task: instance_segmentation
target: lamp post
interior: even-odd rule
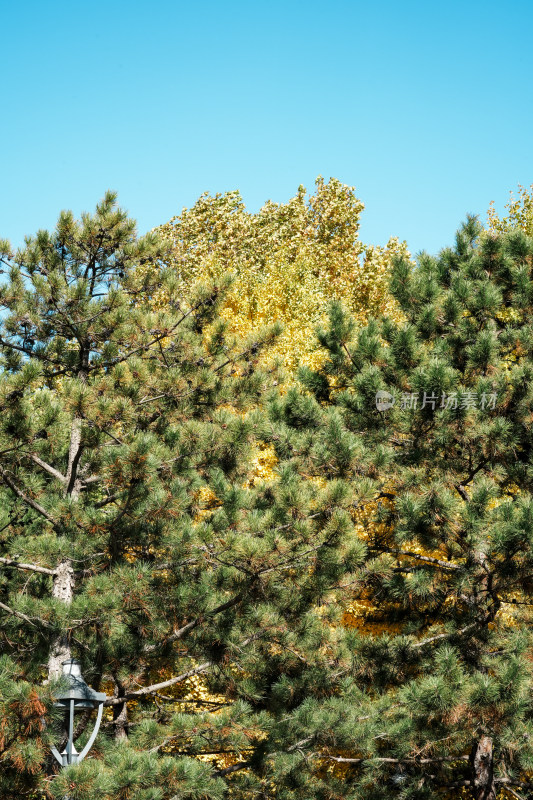
[[[54,745],[51,749],[54,756],[62,767],[81,762],[88,753],[96,738],[100,726],[103,710],[103,704],[107,697],[105,693],[96,692],[86,684],[81,673],[80,664],[76,659],[68,659],[62,663],[64,676],[68,679],[68,689],[56,695],[54,706],[65,709],[68,734],[67,745],[61,754]],[[73,742],[74,732],[74,713],[98,708],[97,718],[91,735],[81,753],[77,752]]]

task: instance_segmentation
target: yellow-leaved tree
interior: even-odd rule
[[[340,299],[358,321],[364,323],[370,315],[385,313],[394,317],[400,313],[387,289],[392,254],[407,254],[407,244],[392,237],[385,247],[362,244],[359,238],[360,217],[365,205],[355,196],[355,189],[333,178],[326,182],[319,176],[315,183],[315,193],[309,196],[302,185],[296,195],[286,203],[267,202],[256,215],[247,211],[238,190],[212,196],[205,192],[193,206],[157,229],[171,244],[171,259],[185,292],[197,282],[216,281],[229,272],[234,277],[222,313],[234,332],[243,335],[266,324],[281,322],[285,330],[270,354],[281,358],[291,374],[300,363],[316,367],[318,358],[314,328],[324,322],[327,305],[333,299]],[[157,299],[163,303],[168,299],[163,296]]]
[[[533,183],[529,190],[521,185],[518,185],[518,196],[514,196],[511,191],[509,203],[504,206],[508,211],[507,215],[500,218],[495,209],[494,201],[491,202],[489,209],[487,213],[489,229],[496,232],[505,233],[514,228],[519,228],[529,236],[533,235]]]

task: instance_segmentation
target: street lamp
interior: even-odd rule
[[[96,692],[86,684],[81,673],[80,664],[76,659],[69,659],[62,662],[63,674],[67,679],[69,688],[55,696],[56,701],[53,705],[63,708],[66,713],[68,729],[68,738],[66,746],[61,755],[56,747],[52,746],[52,753],[61,766],[65,766],[81,762],[85,758],[96,738],[101,722],[104,702],[108,696],[104,693]],[[98,713],[93,731],[87,743],[81,753],[77,752],[73,742],[74,730],[74,713],[98,708]]]

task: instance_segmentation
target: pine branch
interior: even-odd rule
[[[373,756],[369,757],[354,758],[334,756],[317,752],[312,755],[319,758],[323,758],[340,763],[359,764],[361,763],[372,762],[398,764],[427,764],[464,761],[469,761],[469,756],[465,755],[429,758],[404,758],[378,757]]]
[[[482,460],[480,464],[475,468],[470,471],[468,477],[459,483],[459,487],[464,487],[470,483],[478,472],[490,461],[490,457]]]
[[[408,551],[399,550],[390,548],[381,548],[377,548],[380,552],[384,552],[396,555],[401,555],[413,558],[418,560],[437,565],[445,569],[457,570],[462,568],[461,566],[450,562]]]
[[[5,483],[22,501],[40,514],[57,529],[57,522],[46,510],[46,509],[26,495],[24,493],[21,489],[19,489],[4,469],[0,465],[0,475],[3,479]]]
[[[46,356],[42,353],[34,352],[33,348],[25,348],[8,341],[0,337],[0,346],[10,348],[23,353],[30,358],[35,358],[40,361],[43,361],[50,364],[59,366],[62,363]],[[68,371],[64,369],[48,375],[59,375]]]
[[[42,467],[43,469],[63,483],[66,483],[66,478],[63,474],[47,463],[43,461],[40,457],[33,453],[32,452],[29,456],[33,462]]]
[[[0,601],[0,609],[5,611],[11,615],[16,617],[28,623],[33,627],[38,628],[38,627],[33,620],[37,620],[39,624],[48,629],[53,627],[46,621],[36,617],[32,618],[21,612],[15,610],[4,604]]]
[[[125,700],[140,697],[157,692],[161,689],[169,687],[185,680],[195,675],[200,674],[214,665],[215,662],[207,661],[197,667],[168,680],[160,683],[156,684],[131,692],[126,692],[125,697],[115,698],[108,698],[103,705],[108,706],[112,706],[124,703]]]
[[[0,337],[0,346],[11,348],[20,352],[21,352],[30,357],[33,355],[31,350],[7,341]],[[58,362],[53,362],[56,363]]]
[[[155,644],[147,645],[143,648],[143,653],[150,653],[156,650],[180,639],[187,633],[208,619],[216,615],[237,605],[242,600],[242,593],[238,595],[192,621],[173,633],[161,642]]]
[[[8,567],[11,567],[22,570],[27,570],[52,576],[56,574],[54,570],[36,565],[32,564],[22,563],[8,558],[0,557],[0,563]]]
[[[128,692],[121,698],[110,698],[103,704],[107,706],[120,704],[125,700],[143,696],[157,692],[162,689],[167,688],[185,680],[195,675],[200,674],[217,665],[212,661],[207,661],[199,666],[166,681],[136,690],[132,692]],[[239,649],[242,649],[252,642],[264,636],[264,630],[249,637],[240,643]]]
[[[228,359],[220,365],[214,371],[215,375],[219,372],[230,363],[234,363],[238,361],[252,351],[256,351],[259,345],[259,342],[254,342],[251,346],[238,353],[234,358]]]
[[[505,790],[518,800],[525,800],[525,798],[509,786],[507,786]]]
[[[454,488],[455,488],[463,500],[468,503],[470,502],[470,499],[466,491],[463,487],[462,484],[456,484]]]
[[[131,486],[126,499],[123,507],[115,517],[111,520],[109,524],[112,529],[117,524],[127,513],[131,505],[133,499],[132,492],[132,488]]]
[[[132,349],[123,355],[108,362],[97,364],[88,369],[100,368],[101,369],[108,369],[121,363],[127,360],[133,355],[137,353],[146,351],[164,339],[170,337],[182,323],[186,319],[199,308],[207,302],[204,300],[195,305],[178,320],[170,329],[159,334],[149,342]]]
[[[414,649],[419,649],[438,641],[451,638],[455,636],[461,636],[477,628],[485,622],[489,621],[492,615],[488,614],[483,622],[477,621],[468,625],[457,631],[451,631],[453,632],[439,634],[417,642],[412,645]]]
[[[94,509],[98,509],[102,508],[120,498],[122,493],[118,492],[111,495],[103,500],[98,502],[94,504]]]
[[[227,775],[246,768],[251,765],[251,761],[246,761],[237,763],[217,771],[213,775],[213,777],[223,777]],[[171,798],[171,800],[179,800],[177,794],[175,797]]]
[[[348,356],[349,360],[351,361],[354,366],[356,366],[356,364],[345,343],[343,341],[342,346],[344,350]]]

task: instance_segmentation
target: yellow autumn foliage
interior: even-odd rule
[[[281,321],[284,332],[268,356],[281,358],[290,374],[301,364],[317,366],[321,357],[316,347],[314,329],[324,321],[327,305],[333,299],[340,299],[358,321],[364,324],[370,315],[383,313],[399,318],[400,312],[388,290],[388,277],[393,254],[408,254],[406,243],[392,237],[385,247],[365,245],[359,239],[360,217],[365,205],[355,196],[355,189],[333,178],[326,183],[320,175],[315,182],[315,193],[308,196],[305,188],[300,186],[296,195],[283,205],[269,201],[256,214],[248,213],[238,191],[215,195],[203,194],[191,209],[186,209],[156,230],[171,244],[170,265],[175,269],[180,284],[185,292],[197,283],[217,281],[230,272],[234,281],[221,313],[235,334],[244,335],[264,325]],[[153,299],[163,305],[166,297]]]
[[[509,204],[504,205],[508,212],[507,216],[500,217],[496,211],[494,201],[491,202],[487,213],[488,228],[491,231],[503,233],[517,227],[529,236],[533,235],[533,183],[529,190],[519,184],[518,187],[518,196],[514,196],[513,192],[510,192]]]

